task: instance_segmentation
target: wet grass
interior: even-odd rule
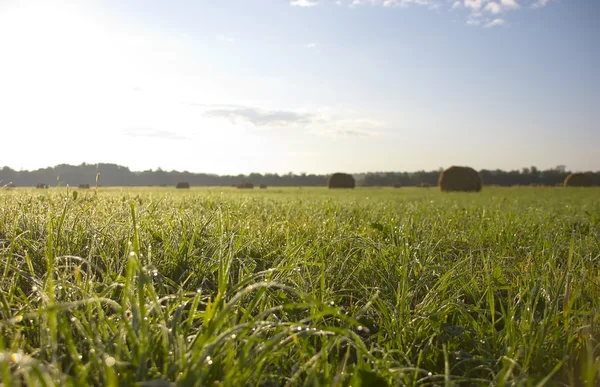
[[[353,385],[593,385],[600,382],[600,189],[488,188],[482,194],[443,194],[434,189],[357,189],[353,191],[301,188],[242,191],[226,188],[179,190],[160,188],[104,190],[0,190],[0,379],[4,385],[130,385],[136,382],[149,385]]]

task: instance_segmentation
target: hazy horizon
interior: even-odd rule
[[[446,168],[441,166],[437,168],[427,169],[404,170],[400,169],[396,170],[375,170],[353,171],[347,171],[333,170],[321,173],[302,171],[270,172],[252,171],[245,173],[219,173],[202,170],[185,170],[181,169],[169,170],[162,168],[159,169],[165,172],[175,172],[212,175],[224,176],[228,175],[233,176],[242,174],[247,175],[255,173],[260,174],[274,174],[285,175],[291,173],[295,175],[307,174],[324,175],[329,175],[338,172],[343,172],[355,175],[363,175],[371,173],[407,173],[430,172],[439,171]],[[133,173],[152,171],[158,171],[159,168],[135,169],[125,165],[101,162],[95,163],[83,162],[79,164],[72,164],[66,163],[54,165],[44,166],[32,169],[17,169],[7,165],[0,165],[0,169],[7,167],[17,172],[33,172],[40,170],[58,167],[62,165],[67,165],[73,167],[79,167],[83,164],[91,166],[102,164],[105,165],[117,165],[120,167],[128,168]],[[482,168],[477,170],[495,171],[500,170],[504,172],[521,171],[535,167],[537,171],[542,172],[546,170],[554,170],[561,168],[568,172],[588,172],[600,174],[600,170],[575,170],[567,165],[558,165],[546,167],[541,167],[533,165],[510,169],[494,168]]]
[[[163,169],[217,174],[278,173],[310,173],[435,170],[452,165],[468,165],[476,169],[514,170],[534,165],[541,170],[563,165],[574,171],[600,171],[597,148],[600,143],[600,85],[599,2],[592,0],[292,0],[143,2],[92,1],[73,5],[66,1],[7,1],[0,2],[0,119],[3,146],[0,163],[14,169],[32,170],[61,164],[116,163],[135,171]]]

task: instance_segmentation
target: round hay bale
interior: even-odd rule
[[[262,184],[258,187],[261,189],[266,189],[267,187],[267,185],[263,184]]]
[[[253,189],[254,187],[255,186],[251,183],[249,182],[245,182],[240,184],[236,187],[239,189]]]
[[[590,187],[594,184],[592,184],[592,179],[587,175],[583,173],[572,173],[565,179],[564,184],[565,187]]]
[[[352,175],[344,173],[334,173],[329,177],[328,182],[328,188],[348,188],[352,189],[355,188],[355,181]]]
[[[392,185],[394,186],[392,187],[397,188],[401,188],[401,185],[398,183]]]
[[[438,184],[442,192],[451,192],[455,191],[464,192],[479,192],[482,188],[482,180],[478,173],[473,168],[457,166],[452,166],[441,173]]]
[[[187,182],[178,182],[176,185],[176,189],[188,189],[190,188],[190,184]]]

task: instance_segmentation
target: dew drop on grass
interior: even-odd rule
[[[144,317],[143,321],[144,319],[144,321],[148,321],[148,317]]]
[[[432,376],[433,374],[430,372],[428,372],[428,376]]]
[[[363,331],[363,327],[362,326],[358,326],[357,330],[358,328],[358,331]]]
[[[232,334],[231,337],[231,339],[236,339],[237,335],[236,337],[236,334]]]
[[[91,355],[95,354],[95,348],[94,350],[93,348],[89,350],[89,354]]]
[[[211,365],[213,364],[213,362],[210,356],[207,356],[205,362],[206,364]]]
[[[38,291],[38,287],[37,286],[33,286],[32,289],[33,292],[37,292]]]
[[[74,322],[78,319],[75,317],[71,317],[70,321],[73,322]]]
[[[17,364],[22,360],[22,358],[21,354],[17,353],[13,353],[10,355],[10,359],[12,363]]]
[[[115,366],[116,360],[114,359],[115,358],[110,356],[106,358],[105,361],[106,366],[111,367]]]

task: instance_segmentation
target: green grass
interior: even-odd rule
[[[443,194],[435,189],[357,189],[353,191],[301,188],[242,191],[226,188],[179,190],[165,188],[74,190],[0,190],[0,381],[8,385],[169,385],[335,385],[346,386],[397,385],[592,385],[600,381],[600,189],[487,188],[480,194]]]

